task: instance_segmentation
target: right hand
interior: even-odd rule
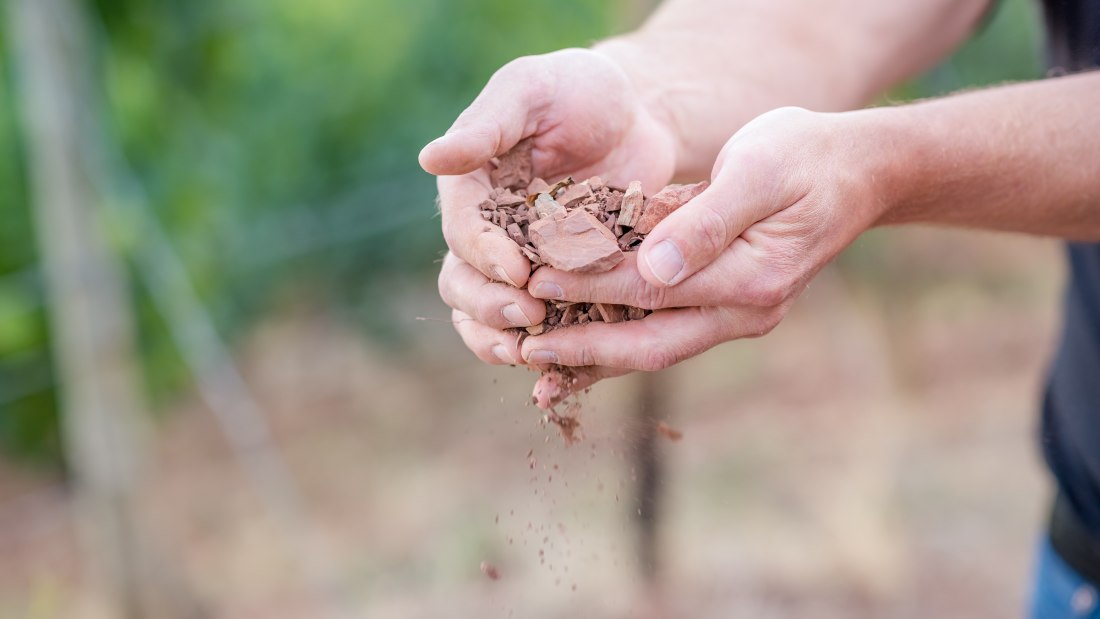
[[[441,298],[453,308],[452,319],[465,344],[483,361],[494,364],[523,364],[515,336],[502,329],[540,324],[545,316],[545,302],[530,296],[525,289],[532,265],[502,229],[487,224],[480,216],[479,205],[489,195],[489,160],[504,153],[522,139],[533,137],[534,174],[552,183],[568,174],[579,180],[597,174],[613,185],[624,186],[631,180],[640,180],[648,194],[669,183],[675,170],[677,139],[661,110],[653,109],[620,66],[598,51],[570,49],[514,60],[497,71],[474,102],[458,118],[444,136],[427,145],[420,154],[421,167],[438,177],[443,234],[449,248],[438,280]],[[624,373],[600,368],[584,368],[572,390],[581,389],[599,378]],[[551,404],[542,397],[539,405]]]

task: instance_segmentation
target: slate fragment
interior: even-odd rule
[[[631,181],[621,199],[620,212],[618,218],[618,225],[626,227],[634,227],[642,213],[644,197],[642,193],[641,184],[639,181]]]
[[[533,175],[532,150],[533,142],[530,137],[519,142],[510,150],[499,158],[498,164],[490,173],[490,180],[493,186],[512,190],[526,187],[532,181]]]
[[[529,228],[530,239],[538,251],[542,260],[553,267],[564,271],[587,273],[603,272],[609,270],[622,261],[623,255],[613,234],[591,214],[582,210],[577,210],[562,219],[545,218],[533,223]]]
[[[694,184],[679,184],[669,185],[646,200],[642,214],[634,226],[634,231],[641,234],[648,234],[661,221],[684,204],[700,194],[709,186],[709,182],[704,181]],[[620,225],[622,222],[622,217],[620,217]]]

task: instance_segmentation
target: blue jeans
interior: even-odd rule
[[[1040,547],[1034,576],[1030,619],[1100,619],[1100,593],[1097,586],[1087,581],[1062,560],[1053,549],[1049,541],[1044,541]]]

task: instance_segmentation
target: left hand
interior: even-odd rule
[[[446,135],[425,147],[419,158],[425,170],[438,176],[441,222],[448,249],[438,280],[441,297],[452,309],[452,320],[463,341],[483,362],[499,364],[517,364],[521,361],[515,333],[506,329],[543,323],[546,303],[530,296],[524,288],[532,266],[518,246],[501,228],[486,225],[478,206],[490,194],[489,160],[506,152],[522,139],[531,138],[534,174],[552,180],[568,175],[583,179],[598,172],[609,181],[624,187],[631,180],[640,180],[650,191],[666,185],[676,169],[678,139],[659,98],[646,96],[638,90],[636,80],[612,57],[598,51],[571,49],[513,60],[496,72],[473,103],[459,117]]]
[[[714,165],[711,187],[662,221],[646,238],[639,251],[605,274],[567,273],[543,266],[532,275],[527,287],[536,298],[626,304],[657,311],[642,320],[611,324],[595,323],[562,329],[525,339],[520,351],[529,364],[553,363],[584,368],[570,391],[582,390],[602,378],[632,370],[653,371],[663,369],[726,341],[766,334],[777,325],[812,277],[860,234],[881,219],[889,195],[876,184],[876,167],[886,149],[873,126],[874,114],[890,110],[824,114],[796,108],[781,108],[764,114],[744,126],[726,144]],[[547,390],[541,383],[535,390],[536,399],[543,408],[554,403],[539,395]]]

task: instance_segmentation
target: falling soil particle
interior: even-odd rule
[[[683,434],[681,431],[671,427],[663,421],[659,421],[656,425],[656,429],[659,434],[669,440],[674,441],[679,441],[683,438]]]
[[[482,561],[480,565],[481,571],[491,580],[496,581],[500,579],[500,574],[498,569],[492,564],[487,561]]]
[[[555,424],[559,429],[565,443],[568,446],[580,441],[584,437],[580,432],[580,422],[575,411],[564,414],[560,414],[551,409],[547,414],[545,418],[548,422]]]

